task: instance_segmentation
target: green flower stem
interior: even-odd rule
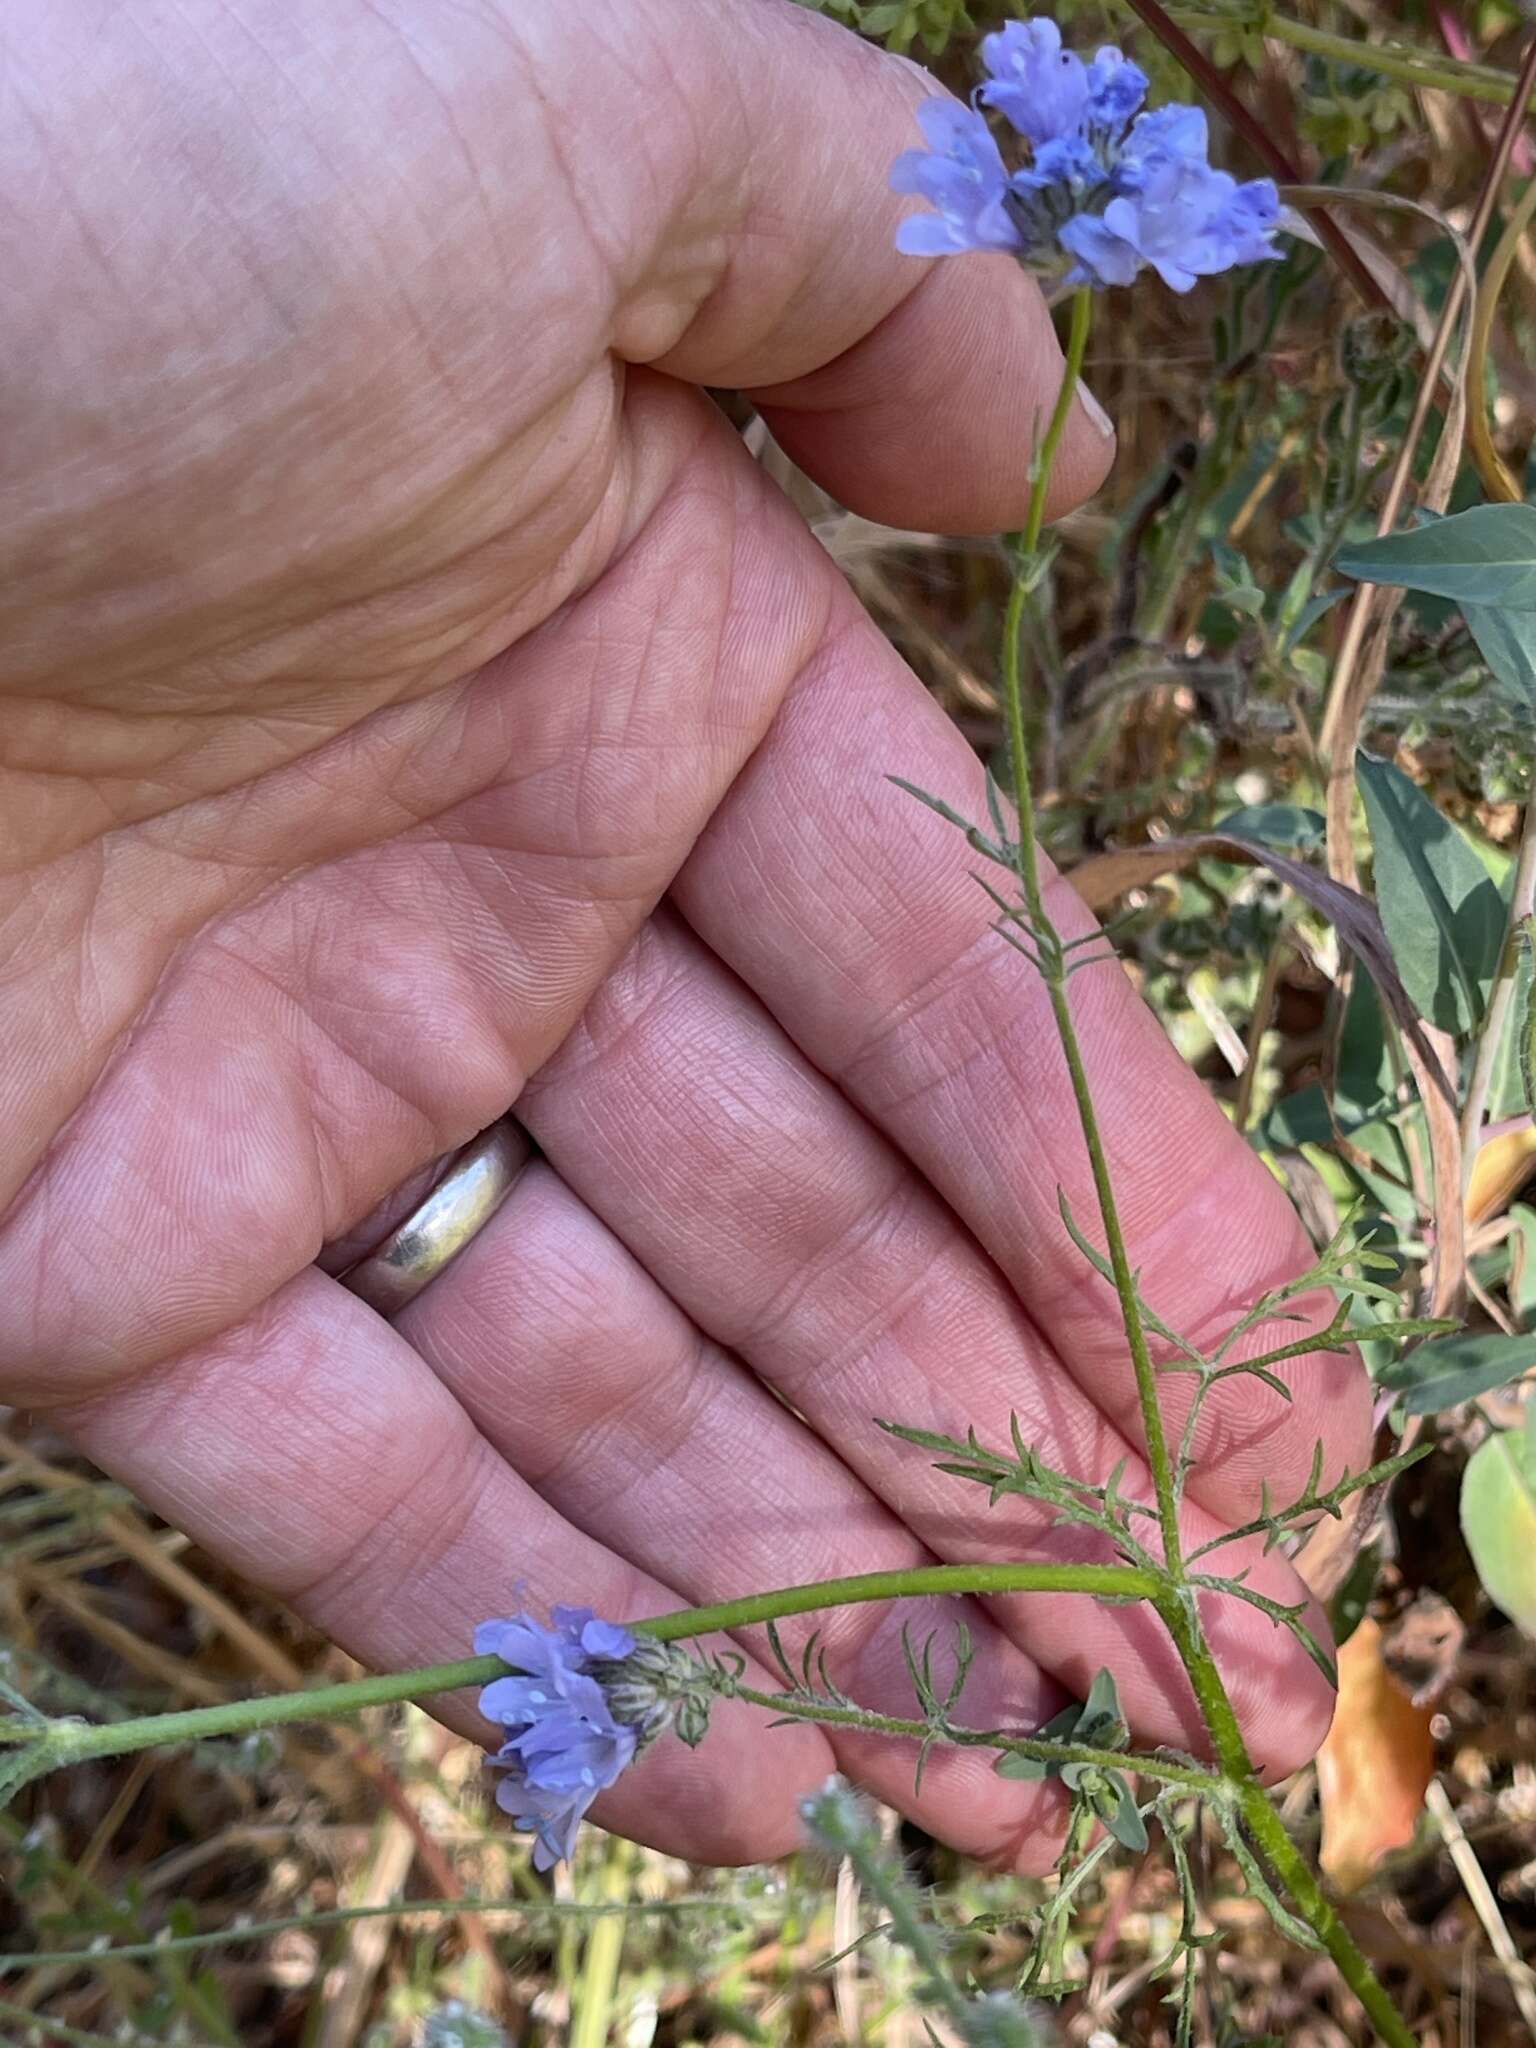
[[[1044,438],[1034,458],[1031,500],[1020,544],[1023,555],[1032,557],[1043,529],[1049,484],[1060,445],[1076,396],[1092,320],[1092,292],[1085,286],[1073,294],[1070,328],[1063,374]]]
[[[33,1744],[41,1770],[188,1741],[235,1736],[282,1724],[336,1718],[372,1707],[423,1698],[484,1684],[507,1672],[504,1662],[492,1654],[334,1685],[101,1724],[53,1719],[41,1735],[34,1724],[5,1732],[9,1740]],[[994,1594],[1035,1591],[1072,1592],[1117,1599],[1154,1598],[1163,1588],[1158,1575],[1129,1567],[1086,1564],[1000,1563],[923,1567],[834,1579],[683,1610],[628,1625],[661,1641],[673,1641],[847,1604],[933,1594]]]
[[[1232,1703],[1200,1627],[1195,1599],[1188,1590],[1171,1589],[1153,1601],[1179,1652],[1225,1777],[1230,1784],[1244,1791],[1258,1782]]]
[[[1019,639],[1026,595],[1039,575],[1038,547],[1051,469],[1084,358],[1091,316],[1090,294],[1082,289],[1074,300],[1061,388],[1036,468],[1028,520],[1018,543],[1002,656],[1004,707],[1019,828],[1017,871],[1032,926],[1031,932],[1064,1053],[1095,1185],[1106,1247],[1132,1363],[1165,1553],[1161,1584],[1150,1597],[1180,1656],[1217,1756],[1222,1796],[1236,1799],[1251,1834],[1319,1937],[1389,2048],[1410,2048],[1413,2037],[1286,1831],[1256,1776],[1231,1699],[1206,1641],[1183,1553],[1178,1515],[1179,1490],[1166,1439],[1157,1384],[1139,1299],[1068,994],[1068,954],[1045,906],[1022,696]],[[1120,1757],[1120,1768],[1142,1770],[1141,1760]]]
[[[1046,908],[1040,876],[1038,839],[1021,683],[1020,644],[1024,606],[1031,583],[1054,462],[1076,393],[1091,325],[1093,296],[1086,286],[1074,294],[1064,368],[1053,413],[1037,458],[1027,521],[1017,541],[1015,573],[1004,626],[1002,680],[1015,805],[1019,816],[1018,876],[1031,921],[1042,939],[1041,965],[1080,1118],[1135,1375],[1167,1566],[1176,1580],[1182,1571],[1176,1485],[1157,1392],[1157,1374],[1148,1346],[1103,1142],[1068,998],[1066,955]]]
[[[685,1609],[651,1621],[626,1625],[662,1641],[674,1641],[717,1631],[754,1625],[840,1605],[926,1594],[1003,1594],[1013,1592],[1060,1592],[1129,1600],[1154,1598],[1161,1589],[1162,1579],[1153,1572],[1122,1565],[1021,1563],[982,1563],[918,1567],[821,1581],[708,1606]]]
[[[1260,34],[1304,52],[1327,58],[1422,89],[1441,90],[1466,98],[1507,106],[1512,101],[1516,83],[1514,76],[1491,66],[1478,65],[1406,46],[1385,46],[1324,31],[1280,15],[1267,13],[1252,25]],[[1231,16],[1182,8],[1170,8],[1171,16],[1182,28],[1216,34],[1228,33],[1241,24]]]
[[[737,1684],[731,1688],[731,1696],[771,1711],[779,1720],[796,1720],[925,1742],[1014,1754],[1036,1761],[1059,1766],[1078,1764],[1141,1775],[1190,1793],[1213,1798],[1231,1797],[1226,1779],[1210,1770],[1174,1758],[1042,1740],[998,1729],[978,1729],[879,1714],[854,1705],[842,1706],[823,1699],[762,1691]]]
[[[1416,2039],[1335,1910],[1262,1787],[1251,1783],[1241,1796],[1241,1811],[1248,1831],[1300,1909],[1366,2013],[1380,2040],[1390,2048],[1416,2048]]]
[[[128,1961],[157,1961],[163,1958],[260,1943],[289,1931],[347,1926],[365,1920],[392,1919],[404,1922],[469,1915],[522,1922],[586,1925],[605,1919],[638,1916],[679,1920],[714,1915],[748,1926],[763,1908],[748,1909],[727,1898],[697,1897],[653,1900],[630,1897],[622,1902],[586,1902],[539,1898],[520,1900],[467,1895],[450,1899],[395,1899],[376,1904],[303,1911],[259,1921],[236,1916],[225,1926],[176,1937],[168,1931],[136,1942],[32,1951],[8,1951],[0,1955],[0,1979],[31,1969],[101,1968]]]

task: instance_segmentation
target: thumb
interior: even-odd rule
[[[756,399],[788,454],[845,504],[876,520],[937,530],[989,532],[1021,523],[1027,507],[1031,448],[1056,399],[1063,359],[1037,285],[1006,254],[925,260],[897,252],[894,233],[904,205],[887,190],[889,164],[919,139],[914,110],[936,83],[917,67],[784,0],[677,0],[645,10],[645,46],[637,51],[633,0],[607,0],[582,14],[582,38],[595,34],[610,56],[584,68],[580,124],[593,140],[627,133],[646,174],[629,180],[627,229],[617,243],[613,346],[622,355],[697,382],[745,389]],[[1110,424],[1091,399],[1073,408],[1053,479],[1053,513],[1078,502],[1101,483],[1114,452]],[[638,76],[650,117],[638,125],[633,107]]]

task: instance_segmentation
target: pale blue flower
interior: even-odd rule
[[[1253,188],[1239,187],[1229,175],[1201,162],[1169,157],[1148,170],[1138,192],[1111,198],[1102,215],[1080,214],[1064,225],[1059,236],[1063,246],[1079,260],[1075,280],[1101,286],[1130,284],[1143,267],[1152,267],[1170,288],[1183,294],[1201,277],[1218,274],[1238,264],[1280,255],[1263,224],[1271,198],[1278,219],[1278,198],[1268,180],[1254,181]]]
[[[1149,83],[1147,75],[1115,46],[1103,46],[1087,67],[1088,87],[1085,114],[1086,127],[1098,136],[1102,146],[1112,146],[1120,141],[1127,126],[1140,110],[1144,102]]]
[[[1272,239],[1281,222],[1282,209],[1277,188],[1272,178],[1260,178],[1237,184],[1224,215],[1224,227],[1235,253],[1233,261],[1244,263],[1277,258],[1281,253]]]
[[[1208,122],[1203,108],[1175,103],[1141,114],[1130,130],[1113,168],[1116,190],[1127,192],[1139,191],[1152,171],[1170,162],[1206,166],[1209,146]]]
[[[984,119],[977,112],[943,96],[931,97],[920,104],[916,113],[929,148],[903,152],[891,167],[890,186],[897,193],[914,193],[926,199],[936,212],[910,216],[898,226],[897,248],[908,254],[937,255],[976,249],[1020,249],[1020,236],[1005,207],[1008,175],[995,141]]]
[[[1146,75],[1114,46],[1100,49],[1089,64],[1066,49],[1053,21],[1011,21],[981,43],[989,78],[977,89],[976,101],[1001,113],[1027,145],[1026,160],[1010,172],[981,114],[939,97],[923,103],[917,113],[930,147],[899,156],[890,179],[895,191],[920,194],[936,210],[901,222],[896,245],[909,253],[940,256],[975,249],[1005,249],[1052,281],[1105,287],[1130,283],[1147,267],[1177,291],[1240,264],[1277,258],[1281,208],[1273,182],[1262,178],[1241,185],[1208,162],[1209,132],[1203,109],[1178,103],[1145,112]]]
[[[997,109],[1023,137],[1036,146],[1079,131],[1088,112],[1090,89],[1089,69],[1078,55],[1062,48],[1059,28],[1052,20],[1044,19],[1025,22],[1013,21],[982,39],[980,56],[991,77],[976,90],[979,102]]]
[[[1013,191],[1043,191],[1055,187],[1078,196],[1104,183],[1108,174],[1097,152],[1087,140],[1078,136],[1055,138],[1035,151],[1030,165],[1016,172],[1008,183]]]
[[[1131,201],[1121,199],[1112,201],[1103,216],[1080,213],[1065,223],[1060,231],[1061,244],[1077,261],[1068,275],[1071,282],[1102,287],[1131,284],[1144,264],[1135,239],[1137,217]],[[1118,207],[1120,228],[1111,227],[1109,216]]]
[[[1104,184],[1107,173],[1092,146],[1083,137],[1058,137],[1036,150],[1031,164],[1015,172],[1009,181],[1005,207],[1019,234],[1019,254],[1026,261],[1041,255],[1048,263],[1056,252],[1060,229]]]
[[[513,1667],[515,1674],[491,1681],[482,1691],[478,1705],[487,1718],[502,1724],[507,1739],[488,1761],[503,1775],[495,1797],[517,1826],[535,1833],[534,1866],[543,1871],[572,1855],[580,1823],[598,1793],[613,1784],[638,1753],[640,1731],[617,1718],[593,1667],[609,1671],[636,1650],[636,1639],[628,1630],[595,1617],[590,1609],[563,1606],[554,1608],[550,1628],[523,1614],[482,1623],[474,1637],[477,1654],[494,1654]]]

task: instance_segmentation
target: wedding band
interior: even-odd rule
[[[372,1251],[340,1277],[340,1283],[386,1317],[396,1316],[469,1244],[507,1198],[531,1152],[531,1143],[514,1119],[506,1116],[481,1133],[456,1155],[428,1197]]]

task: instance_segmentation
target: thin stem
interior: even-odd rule
[[[1002,681],[1015,805],[1019,816],[1018,877],[1041,951],[1041,968],[1064,1053],[1089,1159],[1114,1281],[1120,1301],[1134,1371],[1167,1568],[1177,1578],[1181,1551],[1174,1472],[1168,1449],[1152,1361],[1098,1121],[1069,1002],[1062,944],[1046,909],[1040,877],[1038,839],[1021,688],[1019,630],[1035,550],[1043,524],[1052,464],[1076,390],[1091,325],[1092,296],[1084,287],[1074,295],[1065,365],[1053,415],[1039,455],[1027,521],[1019,542],[1018,560],[1005,623]]]
[[[674,1641],[717,1631],[738,1628],[841,1605],[927,1594],[1000,1594],[1012,1592],[1072,1592],[1119,1600],[1154,1598],[1162,1582],[1156,1573],[1127,1566],[1090,1564],[982,1563],[920,1567],[828,1580],[703,1607],[690,1608],[630,1626],[661,1641]]]
[[[68,2024],[51,2015],[43,2019],[31,2008],[0,1999],[0,2021],[14,2022],[18,2029],[12,2039],[19,2043],[29,2038],[49,2048],[160,2048],[155,2038],[135,2031],[131,2034],[115,2033],[110,2036]]]
[[[1289,44],[1293,48],[1348,64],[1352,68],[1400,80],[1419,89],[1441,90],[1469,99],[1507,106],[1514,97],[1516,79],[1496,67],[1473,64],[1404,46],[1388,46],[1333,34],[1276,14],[1265,14],[1260,31],[1266,37]],[[1182,27],[1216,33],[1229,33],[1233,25],[1231,16],[1178,7],[1169,10]]]
[[[1046,910],[1040,879],[1039,852],[1022,702],[1018,640],[1024,597],[1037,566],[1032,554],[1041,529],[1055,443],[1048,434],[1034,483],[1029,516],[1017,560],[1002,660],[1004,703],[1019,831],[1016,868],[1067,1066],[1093,1175],[1107,1251],[1132,1362],[1165,1551],[1164,1581],[1152,1600],[1186,1671],[1218,1760],[1226,1798],[1236,1797],[1251,1832],[1313,1927],[1389,2048],[1409,2048],[1413,2038],[1281,1824],[1254,1770],[1234,1708],[1204,1636],[1196,1587],[1189,1581],[1178,1522],[1178,1485],[1168,1448],[1146,1328],[1067,992],[1066,956],[1062,940]],[[1074,393],[1090,322],[1087,294],[1080,291],[1074,304],[1070,340],[1052,428],[1065,419],[1064,407]],[[1140,1761],[1121,1757],[1109,1767],[1142,1769]]]
[[[909,1885],[899,1863],[882,1850],[879,1826],[865,1810],[850,1804],[835,1781],[802,1808],[817,1845],[833,1851],[847,1867],[859,1892],[872,1899],[882,1912],[886,1923],[881,1932],[895,1945],[907,1951],[922,1972],[913,1992],[916,2005],[941,2008],[963,2040],[971,2012],[971,2001],[946,1964],[947,1933],[921,1909],[918,1893]]]
[[[1258,1782],[1236,1715],[1201,1629],[1195,1593],[1188,1590],[1170,1590],[1154,1604],[1173,1640],[1188,1675],[1225,1778],[1240,1789]]]
[[[54,1720],[40,1738],[30,1726],[15,1739],[34,1741],[47,1770],[91,1757],[119,1755],[168,1744],[243,1734],[265,1727],[349,1715],[371,1707],[419,1699],[484,1684],[504,1674],[508,1666],[492,1654],[334,1685],[101,1724]],[[665,1642],[843,1605],[928,1594],[994,1594],[1034,1591],[1071,1592],[1118,1599],[1152,1598],[1162,1583],[1155,1573],[1113,1565],[984,1563],[871,1573],[783,1589],[631,1623],[632,1630]]]
[[[997,1729],[980,1729],[879,1714],[853,1705],[841,1706],[831,1701],[762,1691],[737,1684],[732,1687],[732,1696],[771,1711],[779,1719],[799,1720],[919,1741],[939,1741],[951,1746],[999,1751],[1058,1766],[1080,1764],[1141,1775],[1203,1796],[1218,1797],[1231,1790],[1222,1775],[1172,1758],[1036,1739]]]
[[[235,1917],[227,1926],[176,1936],[166,1931],[143,1940],[109,1945],[0,1953],[0,1978],[32,1968],[103,1967],[127,1961],[158,1960],[164,1957],[261,1942],[293,1930],[340,1926],[371,1919],[415,1920],[466,1915],[491,1918],[582,1923],[635,1914],[675,1919],[715,1913],[740,1920],[751,1917],[738,1899],[701,1897],[647,1900],[631,1898],[619,1903],[565,1901],[552,1898],[509,1899],[468,1895],[461,1898],[391,1900],[382,1903],[306,1911],[259,1921]]]
[[[1182,1572],[1182,1546],[1175,1481],[1157,1387],[1157,1371],[1150,1352],[1107,1159],[1065,985],[1063,981],[1049,988],[1050,996],[1081,1121],[1115,1286],[1120,1299],[1126,1338],[1135,1377],[1148,1461],[1153,1481],[1166,1568],[1176,1579]]]
[[[1084,286],[1075,293],[1072,304],[1070,328],[1062,379],[1044,439],[1035,457],[1035,471],[1031,499],[1022,539],[1022,551],[1031,556],[1037,547],[1043,526],[1050,481],[1065,428],[1075,402],[1092,319],[1092,292]]]
[[[1241,1811],[1248,1830],[1326,1948],[1344,1980],[1360,2002],[1381,2041],[1389,2048],[1418,2048],[1415,2038],[1295,1845],[1265,1791],[1252,1784],[1241,1795]]]

